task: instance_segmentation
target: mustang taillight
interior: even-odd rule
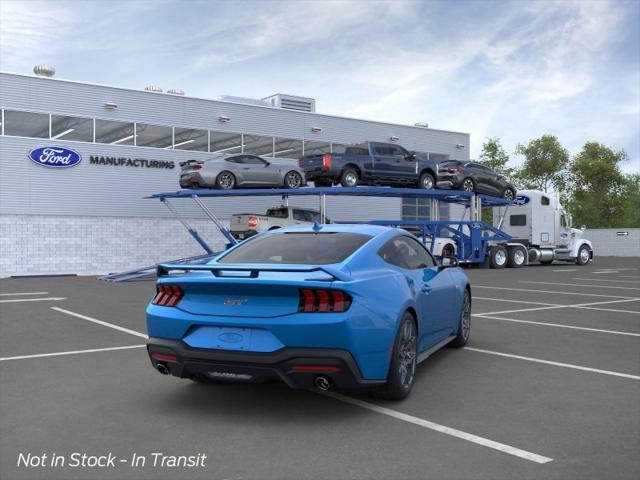
[[[171,307],[175,307],[180,301],[183,297],[184,293],[181,287],[177,285],[171,285],[161,284],[156,286],[157,293],[153,300],[152,299],[152,304],[157,305]]]
[[[324,154],[322,158],[323,164],[323,169],[330,169],[331,165],[331,155],[329,154]]]
[[[316,312],[326,313],[333,312],[343,312],[349,309],[352,299],[349,295],[344,292],[337,290],[309,289],[301,289],[300,292],[299,312],[311,313]]]
[[[256,228],[258,225],[258,218],[255,216],[249,216],[248,219],[248,227],[252,228]]]

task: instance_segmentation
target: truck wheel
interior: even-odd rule
[[[434,189],[435,187],[435,181],[433,175],[429,173],[423,173],[420,177],[418,184],[418,188],[425,189]]]
[[[469,192],[474,192],[475,190],[475,182],[470,178],[466,178],[462,181],[461,185],[461,189],[464,191]]]
[[[589,262],[590,258],[590,250],[588,246],[586,245],[582,245],[579,250],[576,259],[576,264],[581,265],[585,265]]]
[[[234,189],[236,182],[235,176],[231,172],[227,171],[223,171],[217,176],[216,181],[216,187],[223,189]]]
[[[490,257],[490,267],[495,269],[499,269],[503,268],[507,265],[508,259],[508,255],[507,251],[505,247],[500,245],[492,247]]]
[[[394,344],[389,372],[386,383],[378,392],[380,397],[392,400],[402,400],[408,396],[414,384],[417,361],[417,349],[418,339],[415,320],[411,314],[407,312],[404,316],[399,328]]]
[[[357,187],[359,180],[359,176],[356,170],[352,168],[346,168],[342,173],[340,180],[341,185],[344,187]]]
[[[525,265],[527,254],[524,248],[520,247],[510,247],[508,250],[508,266],[512,268],[519,268]]]

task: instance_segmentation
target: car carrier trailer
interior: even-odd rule
[[[204,250],[206,254],[191,258],[194,263],[205,263],[217,253],[176,209],[172,202],[181,199],[192,200],[216,226],[228,243],[227,248],[237,243],[229,231],[203,200],[208,198],[267,197],[280,197],[286,206],[291,196],[318,196],[321,223],[324,223],[327,197],[342,196],[353,196],[428,199],[430,203],[431,219],[418,221],[396,220],[379,220],[360,222],[398,227],[413,230],[433,253],[438,242],[438,251],[445,256],[455,256],[460,265],[485,265],[493,268],[520,267],[534,261],[547,262],[554,259],[583,259],[584,244],[588,250],[588,261],[593,255],[591,244],[576,233],[570,238],[582,240],[573,247],[556,248],[550,257],[548,243],[541,246],[532,241],[513,236],[514,232],[520,235],[520,231],[502,229],[507,213],[522,206],[522,196],[515,202],[501,198],[471,192],[444,190],[430,190],[410,188],[364,187],[308,187],[296,189],[237,189],[229,190],[207,189],[193,189],[153,194],[145,198],[160,200],[182,224],[193,238]],[[153,274],[155,266],[106,276],[101,279],[112,281],[132,280]],[[461,220],[439,220],[438,215],[440,202],[463,206]],[[482,221],[482,208],[491,208],[494,212],[494,226]],[[551,211],[539,211],[533,204],[529,206],[531,219],[540,215],[550,215]]]

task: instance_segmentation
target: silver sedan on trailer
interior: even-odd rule
[[[306,182],[304,173],[292,159],[273,159],[267,160],[259,156],[247,154],[240,154],[236,155],[221,155],[209,160],[191,160],[181,163],[180,188],[210,188],[231,189],[241,187],[274,187],[297,188],[304,186]]]

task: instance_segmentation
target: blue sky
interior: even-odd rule
[[[315,97],[318,112],[406,124],[425,121],[432,127],[472,133],[471,156],[478,156],[485,136],[498,136],[517,165],[522,160],[512,154],[516,144],[547,133],[555,135],[573,155],[589,140],[626,150],[631,160],[624,165],[624,171],[640,171],[640,0],[518,1],[284,1],[66,1],[0,1],[0,70],[28,74],[35,64],[54,64],[59,78],[136,88],[152,84],[183,89],[188,95],[210,98],[223,94],[260,98],[278,92]]]

